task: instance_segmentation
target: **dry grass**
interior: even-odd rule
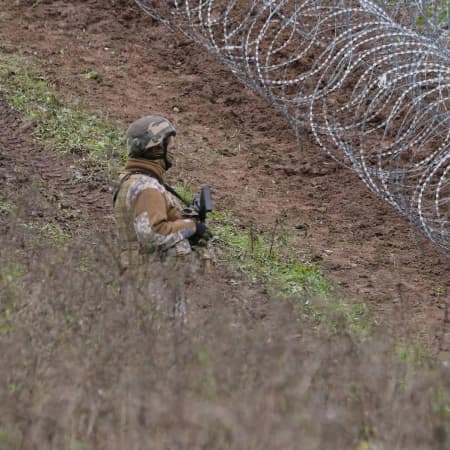
[[[298,299],[284,300],[271,299],[228,276],[193,276],[183,268],[171,273],[157,265],[121,275],[114,246],[94,236],[55,245],[46,244],[9,216],[1,220],[7,231],[1,238],[0,368],[0,450],[137,449],[341,450],[446,449],[449,444],[449,370],[425,357],[407,362],[398,357],[398,345],[379,334],[361,339],[341,329],[337,332],[317,331],[298,309]],[[181,294],[187,296],[187,322],[183,322],[176,313]]]

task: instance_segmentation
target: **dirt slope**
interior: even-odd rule
[[[260,231],[271,231],[278,217],[294,239],[293,252],[300,257],[321,261],[325,273],[342,287],[344,294],[367,302],[378,319],[398,329],[398,310],[404,311],[401,325],[426,342],[437,352],[450,350],[449,324],[444,321],[448,296],[436,293],[450,290],[449,261],[437,251],[401,217],[369,192],[355,175],[339,167],[324,155],[306,129],[301,143],[297,142],[284,119],[248,89],[241,85],[224,67],[205,51],[141,14],[133,2],[119,1],[24,1],[9,2],[0,0],[0,51],[19,52],[36,57],[50,75],[60,93],[72,99],[78,99],[86,109],[100,112],[122,127],[138,116],[150,112],[168,115],[179,129],[181,152],[173,180],[188,180],[194,184],[210,182],[218,208],[234,210],[245,226],[250,224]],[[87,70],[97,70],[101,76],[95,80],[86,80],[80,75]]]

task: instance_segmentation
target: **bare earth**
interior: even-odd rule
[[[391,208],[373,196],[354,174],[338,166],[321,152],[307,129],[298,144],[285,120],[266,103],[238,82],[229,71],[203,49],[176,35],[140,12],[133,2],[108,0],[36,1],[19,0],[12,2],[0,0],[0,51],[24,54],[35,58],[47,73],[61,95],[81,102],[84,109],[105,115],[121,128],[142,114],[157,113],[168,116],[177,125],[180,151],[177,168],[172,175],[172,182],[189,181],[196,187],[203,182],[211,183],[217,209],[232,210],[243,224],[270,233],[278,219],[294,239],[292,250],[300,258],[320,261],[326,276],[337,283],[345,297],[366,302],[378,321],[387,323],[393,330],[399,328],[426,343],[435,353],[450,351],[450,325],[448,318],[450,279],[449,275],[450,262]],[[70,184],[78,169],[75,161],[70,162],[32,148],[29,140],[30,148],[13,155],[3,153],[0,160],[1,194],[5,196],[32,173],[50,184],[50,197],[64,193],[64,209],[88,218],[85,228],[90,224],[108,228],[111,223],[111,208],[102,178],[92,181],[83,186]],[[3,141],[18,124],[15,119],[8,121],[0,131]],[[97,80],[85,80],[80,74],[95,69],[100,75]],[[59,223],[73,220],[59,215]],[[0,115],[6,111],[2,105]]]

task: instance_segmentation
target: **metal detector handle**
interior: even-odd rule
[[[199,203],[199,217],[200,221],[204,222],[206,219],[207,213],[211,212],[212,210],[212,202],[209,185],[204,185],[201,189]]]

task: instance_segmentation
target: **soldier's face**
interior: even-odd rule
[[[167,151],[172,153],[175,151],[176,147],[176,137],[174,136],[170,136],[169,139],[167,146]]]
[[[169,169],[174,163],[174,153],[176,149],[176,140],[175,136],[170,136],[167,145],[167,159],[170,165],[170,166],[165,169]]]

